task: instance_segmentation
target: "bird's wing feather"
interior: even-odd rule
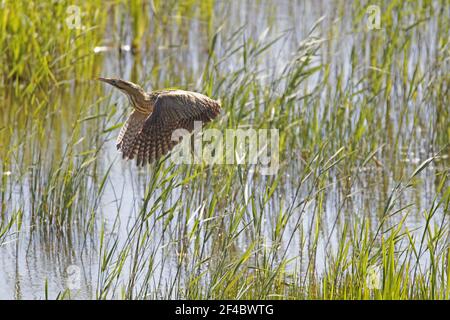
[[[148,115],[142,113],[137,111],[133,111],[130,115],[127,120],[122,127],[117,138],[116,143],[117,149],[121,150],[124,158],[128,158],[131,151],[132,153],[134,143],[137,135],[142,129],[143,125],[145,121],[148,117]]]
[[[192,133],[194,126],[194,121],[208,122],[215,118],[220,112],[220,104],[216,101],[198,93],[183,91],[172,91],[162,94],[160,94],[156,100],[153,112],[145,121],[141,131],[136,137],[132,152],[129,152],[129,158],[136,156],[138,165],[143,165],[148,162],[149,163],[168,153],[179,141],[172,141],[172,135],[176,129],[185,129]]]

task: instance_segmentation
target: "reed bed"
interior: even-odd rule
[[[449,90],[449,5],[445,0],[401,1],[379,1],[380,29],[369,29],[368,1],[299,2],[279,1],[82,1],[34,2],[5,0],[0,3],[0,182],[0,274],[0,298],[99,299],[450,299],[449,162],[450,111]],[[125,98],[95,82],[97,76],[118,76],[140,83],[150,89],[174,87],[202,92],[221,100],[224,109],[220,118],[207,126],[221,130],[243,128],[276,128],[279,133],[279,168],[277,174],[264,176],[255,165],[175,165],[168,157],[140,170],[116,154],[113,140],[130,109]],[[68,266],[75,265],[80,273],[76,288],[68,288]],[[21,278],[25,264],[37,277]],[[80,26],[73,27],[78,10]]]

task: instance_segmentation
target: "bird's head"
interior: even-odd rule
[[[141,103],[146,99],[147,95],[143,89],[138,85],[131,82],[116,78],[107,78],[99,77],[97,80],[107,83],[120,90],[125,93],[128,97],[133,107],[138,108]]]

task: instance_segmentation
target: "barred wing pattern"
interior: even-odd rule
[[[208,122],[215,118],[220,112],[220,106],[218,102],[198,93],[177,90],[173,90],[159,95],[155,102],[153,113],[146,119],[141,130],[137,135],[134,141],[132,149],[122,149],[124,157],[132,159],[136,156],[137,161],[137,165],[144,165],[153,161],[168,153],[179,141],[172,141],[172,133],[178,129],[185,129],[192,133],[194,126],[194,121]]]
[[[141,130],[145,121],[148,117],[148,114],[144,114],[137,111],[133,111],[130,115],[127,120],[124,124],[120,131],[116,141],[116,145],[117,149],[121,150],[124,156],[132,152],[135,139],[138,134]]]

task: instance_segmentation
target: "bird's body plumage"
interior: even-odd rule
[[[146,93],[137,85],[118,79],[99,79],[105,82],[110,83],[126,93],[135,109],[124,124],[117,139],[117,147],[122,153],[124,159],[136,159],[138,165],[144,165],[150,163],[171,151],[178,141],[172,139],[173,133],[178,129],[183,129],[192,132],[194,128],[194,121],[208,122],[215,118],[220,112],[220,103],[202,94],[194,92],[181,90],[162,90]],[[121,80],[123,83],[112,82]]]

